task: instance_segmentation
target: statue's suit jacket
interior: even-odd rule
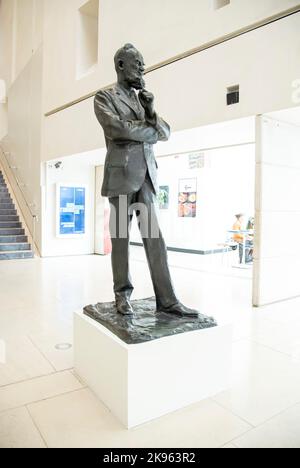
[[[167,141],[170,135],[170,126],[155,114],[154,119],[147,119],[144,109],[135,95],[130,97],[121,86],[117,85],[109,89],[98,92],[94,102],[96,116],[104,131],[107,149],[102,190],[102,196],[113,197],[139,191],[145,179],[147,170],[151,179],[154,190],[157,193],[157,165],[152,146],[159,141]]]

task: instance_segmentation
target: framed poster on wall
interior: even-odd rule
[[[86,200],[87,190],[86,186],[77,186],[65,184],[57,184],[57,237],[76,237],[85,235],[86,231]]]
[[[196,177],[191,179],[180,179],[179,182],[178,210],[178,216],[182,218],[196,218],[197,196],[197,181]]]

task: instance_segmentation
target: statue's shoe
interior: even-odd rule
[[[129,300],[124,297],[120,297],[116,298],[116,306],[118,313],[119,313],[125,316],[130,316],[134,315],[134,313],[133,309]]]
[[[188,308],[179,302],[167,308],[163,307],[161,307],[156,311],[158,312],[162,312],[182,317],[197,318],[201,315],[199,312],[193,309]]]

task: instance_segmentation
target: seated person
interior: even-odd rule
[[[233,240],[238,243],[239,247],[239,256],[240,264],[243,264],[244,249],[245,247],[245,262],[250,264],[253,260],[253,235],[249,234],[245,241],[245,234],[241,232],[236,232],[233,236]],[[236,220],[233,226],[232,230],[237,231],[242,231],[244,222],[244,215],[241,213],[236,215],[235,214]],[[249,221],[248,224],[249,226]],[[248,225],[247,228],[248,230]]]

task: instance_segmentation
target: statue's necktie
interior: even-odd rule
[[[130,97],[131,102],[134,109],[138,115],[141,114],[141,107],[139,102],[138,101],[136,94],[134,90],[131,90],[129,95]]]

